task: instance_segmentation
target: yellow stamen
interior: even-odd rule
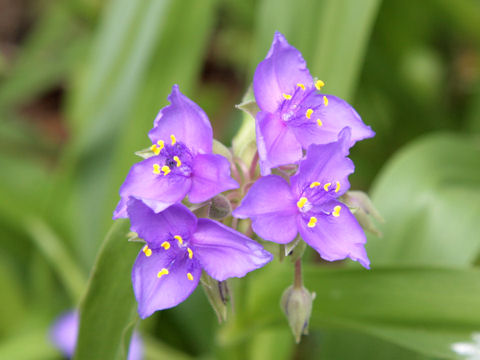
[[[320,182],[314,181],[316,182],[312,182],[310,186],[310,188],[313,188],[321,185]]]
[[[322,126],[323,124],[321,120],[319,119],[315,120],[317,121],[318,126]]]
[[[171,246],[169,242],[165,241],[160,245],[166,250],[168,250],[170,247]]]
[[[156,174],[160,174],[160,165],[158,164],[153,164],[153,173]]]
[[[310,119],[313,112],[313,109],[309,109],[307,110],[305,116],[306,114],[307,119]]]
[[[284,93],[283,95],[284,99],[289,100],[292,98],[292,95],[286,94]]]
[[[301,209],[301,208],[305,207],[303,206],[307,203],[307,199],[306,197],[301,197],[298,201],[297,203],[297,207]]]
[[[322,80],[317,80],[315,83],[315,88],[316,86],[317,90],[321,90],[322,87],[326,85],[325,84]]]
[[[171,171],[169,167],[165,165],[160,169],[162,170],[164,174],[163,174],[164,176],[168,175]]]
[[[179,235],[175,235],[174,237],[177,241],[178,239],[179,244],[182,245],[183,243],[183,238]]]
[[[147,246],[149,245],[145,245],[143,249],[142,250],[147,257],[150,257],[152,254],[152,250]]]
[[[338,217],[340,214],[339,215],[341,208],[342,207],[338,205],[334,207],[334,212],[333,210],[332,214],[334,217]]]
[[[310,217],[309,221],[307,225],[310,229],[311,228],[315,227],[317,222],[317,218],[315,217]]]
[[[193,257],[193,251],[189,248],[187,248],[189,258],[192,259]]]
[[[327,191],[328,191],[328,190],[331,185],[331,183],[329,182],[324,185],[324,190]]]
[[[158,140],[157,143],[160,150],[164,148],[164,141],[162,140]]]
[[[159,155],[160,151],[161,151],[156,144],[153,144],[150,148],[152,152],[156,155]]]
[[[170,136],[171,140],[171,144],[174,145],[175,145],[176,141],[176,137],[172,134]]]
[[[336,182],[336,187],[335,192],[338,192],[339,191],[341,186],[339,181]]]
[[[305,90],[305,85],[301,83],[298,83],[297,86],[301,88],[303,90]]]
[[[173,159],[176,163],[176,166],[179,167],[180,167],[182,163],[181,162],[178,156],[174,156]]]
[[[328,98],[325,96],[323,96],[323,101],[325,106],[328,106]]]
[[[159,273],[158,271],[157,277],[160,278],[164,275],[168,275],[169,273],[168,269],[164,268],[162,268],[162,269]]]
[[[187,273],[187,276],[188,280],[193,281],[194,278],[192,274],[191,273]]]

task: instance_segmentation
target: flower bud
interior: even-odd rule
[[[219,220],[224,218],[230,215],[232,210],[232,208],[229,200],[225,197],[221,195],[216,195],[211,201],[208,211],[208,216],[209,218]]]
[[[311,314],[313,301],[315,298],[315,293],[311,293],[304,287],[295,287],[292,285],[285,290],[282,296],[281,303],[281,307],[288,321],[296,342],[299,343],[302,334],[308,334],[308,325]]]
[[[378,230],[371,218],[373,218],[379,222],[384,222],[384,220],[374,206],[372,202],[366,193],[359,191],[348,191],[342,198],[345,204],[351,208],[352,212],[363,229],[370,232],[379,237],[383,234]]]
[[[230,298],[230,293],[227,282],[225,281],[220,282],[214,279],[204,272],[203,273],[201,279],[201,284],[209,301],[217,316],[219,323],[226,321],[227,317],[227,304]]]

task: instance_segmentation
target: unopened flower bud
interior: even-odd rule
[[[221,195],[216,195],[211,201],[208,211],[208,216],[209,218],[219,220],[224,218],[230,215],[232,210],[232,208],[229,200],[225,197]]]
[[[292,285],[285,290],[282,296],[281,305],[283,311],[288,321],[296,342],[299,343],[302,334],[308,334],[308,326],[311,314],[313,301],[315,298],[315,293],[311,293],[304,287],[295,287]]]
[[[384,220],[379,213],[366,193],[359,191],[348,191],[342,198],[346,205],[351,208],[352,212],[363,229],[372,233],[381,238],[382,234],[377,228],[371,218],[372,217],[379,222],[384,222]]]

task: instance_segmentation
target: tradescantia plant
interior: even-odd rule
[[[132,280],[139,316],[144,319],[157,311],[173,307],[185,300],[201,282],[220,320],[225,319],[225,311],[218,311],[228,300],[222,295],[229,290],[226,281],[230,277],[241,277],[267,264],[274,258],[257,240],[262,239],[300,250],[295,252],[295,283],[285,291],[282,306],[297,341],[307,331],[314,295],[302,286],[301,269],[303,241],[314,248],[324,260],[332,261],[352,258],[368,269],[370,263],[364,247],[366,236],[345,200],[350,186],[348,177],[354,170],[354,164],[348,157],[350,147],[357,141],[374,136],[374,132],[364,124],[355,110],[343,100],[320,92],[324,81],[313,79],[300,52],[289,44],[281,33],[276,33],[271,48],[266,57],[258,66],[253,81],[253,89],[258,110],[255,115],[257,153],[248,163],[238,157],[213,154],[213,130],[205,112],[174,85],[169,96],[170,105],[160,110],[148,135],[152,143],[150,147],[137,153],[144,159],[133,166],[120,189],[120,200],[114,212],[114,219],[129,218],[132,232],[145,244],[133,265]]]

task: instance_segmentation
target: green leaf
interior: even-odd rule
[[[307,267],[304,271],[305,287],[317,293],[310,325],[310,329],[343,329],[363,332],[426,355],[442,358],[455,358],[450,348],[453,342],[469,341],[472,333],[479,330],[480,316],[480,309],[476,304],[480,295],[480,271],[433,268],[409,268],[405,269],[391,268],[376,269],[371,271],[343,269],[335,270],[321,269],[317,267]],[[288,326],[278,306],[278,300],[283,290],[292,282],[293,268],[285,265],[271,264],[267,268],[255,273],[250,288],[248,319],[244,327],[245,331],[268,326]]]
[[[480,225],[478,221],[480,210],[480,151],[477,138],[465,135],[437,134],[422,138],[402,149],[390,161],[376,180],[372,190],[372,200],[386,221],[378,226],[383,234],[383,238],[370,237],[366,248],[374,266],[386,264],[410,264],[465,265],[473,263],[480,249]]]
[[[131,325],[137,320],[136,305],[131,283],[131,269],[140,247],[137,243],[128,242],[126,236],[129,230],[129,222],[125,220],[118,220],[108,234],[100,251],[89,281],[87,292],[80,306],[80,328],[75,358],[77,360],[87,359],[92,360],[125,359],[124,345],[129,343],[128,333]]]
[[[37,329],[31,329],[25,333],[17,334],[14,336],[4,339],[0,343],[0,359],[17,360],[49,360],[58,358],[59,353],[48,340],[48,328],[39,328]]]
[[[34,244],[43,255],[62,281],[65,287],[69,291],[72,301],[77,303],[84,291],[86,283],[85,276],[66,248],[63,241],[59,238],[47,224],[38,218],[31,218],[26,221],[25,227],[29,233]]]
[[[6,334],[10,334],[14,330],[21,324],[25,314],[26,314],[26,300],[22,292],[20,276],[12,270],[11,265],[3,255],[0,258],[0,288],[2,292],[2,296],[0,298],[0,338]]]

